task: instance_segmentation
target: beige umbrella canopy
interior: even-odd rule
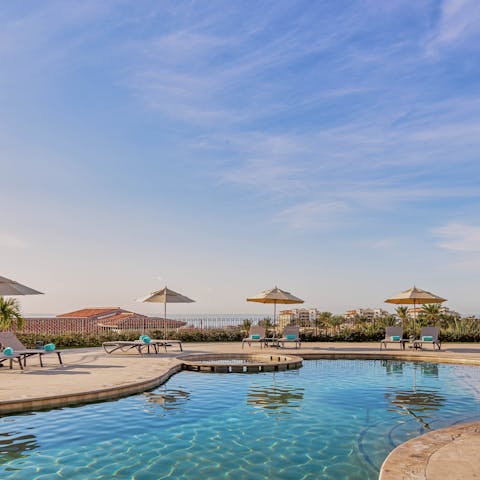
[[[385,303],[398,304],[410,304],[414,305],[414,331],[416,327],[416,304],[423,304],[442,303],[447,300],[429,292],[418,288],[414,286],[413,287],[385,300]]]
[[[288,292],[282,290],[277,287],[270,290],[266,290],[255,296],[247,298],[246,301],[254,302],[274,304],[274,319],[273,324],[276,325],[276,304],[293,304],[304,303],[304,301]]]
[[[43,293],[23,285],[13,280],[0,276],[0,296],[11,296],[28,295],[43,294]]]
[[[192,303],[196,301],[165,287],[158,291],[153,292],[143,298],[138,300],[142,302],[161,303],[165,304],[164,305],[164,338],[167,339],[167,322],[166,309],[167,303]]]

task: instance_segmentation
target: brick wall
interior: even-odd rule
[[[97,327],[98,320],[95,318],[74,318],[46,317],[39,317],[37,318],[26,318],[23,327],[17,332],[26,333],[43,333],[47,334],[66,333],[93,333],[102,330]]]

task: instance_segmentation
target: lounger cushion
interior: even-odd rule
[[[259,335],[251,335],[251,339],[258,340],[262,337]]]
[[[142,336],[142,340],[145,344],[149,344],[151,342],[151,338],[150,337],[145,335],[146,336]]]
[[[401,337],[397,335],[393,336],[391,336],[390,339],[392,341],[400,341],[401,339]]]
[[[422,341],[433,341],[433,337],[431,336],[422,336]]]
[[[5,355],[9,355],[7,356],[13,355],[14,351],[13,352],[13,348],[9,347],[7,347],[3,350],[3,354]]]
[[[287,340],[296,340],[297,338],[298,337],[294,334],[287,334],[286,337]]]
[[[55,344],[51,343],[47,343],[49,344],[44,345],[43,349],[48,352],[50,351],[54,351],[56,347]]]

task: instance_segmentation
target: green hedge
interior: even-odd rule
[[[134,340],[139,338],[139,333],[119,333],[108,332],[99,334],[84,334],[70,333],[50,335],[44,334],[18,334],[19,339],[27,346],[31,348],[35,346],[35,341],[41,341],[45,343],[53,343],[59,348],[98,347],[105,341],[128,340]],[[301,341],[306,342],[378,342],[384,338],[384,329],[371,327],[360,329],[345,329],[335,333],[320,333],[316,335],[310,332],[301,334]],[[238,328],[231,328],[227,329],[184,329],[168,332],[168,338],[181,340],[183,342],[240,342],[245,336],[245,332]],[[466,332],[461,332],[448,329],[441,329],[440,338],[442,342],[480,342],[480,329]],[[163,331],[155,330],[146,333],[152,338],[162,339],[164,335]],[[410,333],[406,331],[404,335],[407,339]]]
[[[70,348],[93,347],[101,346],[103,342],[109,341],[126,340],[135,340],[139,338],[139,332],[126,332],[122,333],[106,332],[105,333],[93,334],[63,333],[65,334],[43,334],[21,333],[17,335],[24,345],[30,348],[34,348],[36,340],[45,343],[54,343],[57,348]],[[240,329],[210,329],[206,330],[192,329],[183,329],[176,332],[174,331],[168,332],[168,338],[181,340],[183,342],[235,342],[240,341],[245,336]],[[164,338],[164,332],[155,330],[146,332],[151,338],[158,339]]]

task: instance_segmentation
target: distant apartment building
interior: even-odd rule
[[[409,307],[407,311],[407,315],[412,318],[416,315],[417,317],[422,314],[423,310],[422,305],[414,307]],[[461,317],[459,313],[445,306],[440,306],[440,307],[439,311],[440,315],[455,316]]]
[[[58,315],[54,317],[42,317],[26,318],[23,326],[21,330],[22,333],[43,333],[47,334],[68,333],[94,333],[104,331],[118,331],[163,329],[165,320],[161,317],[150,317],[123,309],[119,307],[103,307],[101,308],[86,308]],[[185,322],[169,319],[167,319],[167,328],[178,328],[185,325]]]
[[[288,325],[310,326],[314,324],[315,320],[320,312],[315,308],[296,308],[294,309],[284,310],[279,313],[278,318],[278,324],[281,329]]]
[[[378,317],[382,317],[389,314],[389,312],[383,309],[379,308],[361,308],[349,310],[345,312],[344,317],[347,320],[353,320],[356,318],[361,317],[365,318],[369,321],[372,321]]]

